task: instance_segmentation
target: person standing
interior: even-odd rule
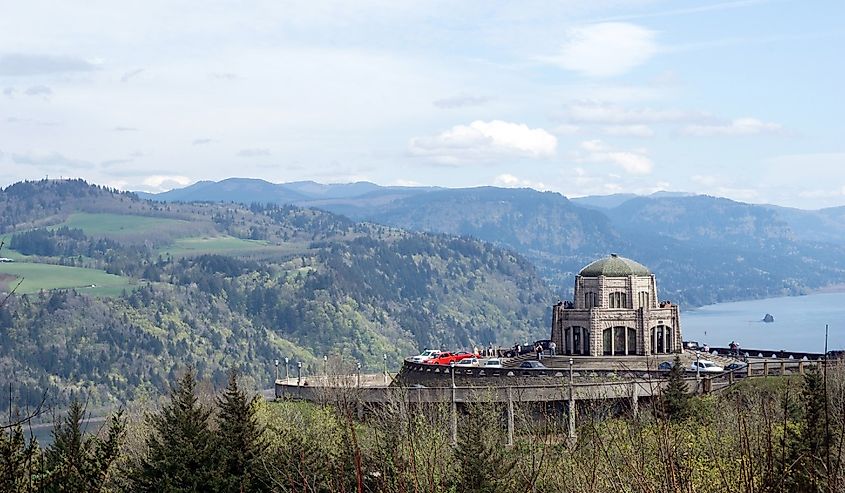
[[[551,356],[555,356],[556,354],[556,344],[553,340],[549,345],[550,353]]]

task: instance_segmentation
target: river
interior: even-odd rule
[[[731,341],[735,341],[743,348],[824,352],[825,324],[829,324],[828,349],[845,349],[845,292],[812,294],[803,296],[775,298],[716,304],[694,309],[682,311],[681,322],[684,339],[697,341],[716,347],[727,347]],[[774,322],[765,324],[762,320],[767,313],[774,317]]]

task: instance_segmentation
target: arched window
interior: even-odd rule
[[[672,328],[664,325],[658,325],[651,330],[651,346],[653,354],[662,354],[671,353],[673,349],[672,342]]]
[[[626,355],[626,327],[614,327],[614,355]]]
[[[589,329],[585,328],[582,328],[582,342],[583,346],[582,355],[590,355],[590,340]]]
[[[642,308],[650,308],[650,297],[648,291],[640,291],[638,294],[638,306]]]
[[[626,293],[622,292],[614,292],[609,294],[609,308],[627,308],[627,298]]]
[[[570,336],[571,330],[569,327],[565,327],[563,336],[564,342],[564,348],[565,354],[571,354],[571,349]]]

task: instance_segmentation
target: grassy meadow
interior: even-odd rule
[[[99,296],[116,296],[125,288],[130,288],[133,283],[131,279],[107,273],[101,270],[57,265],[26,262],[14,262],[12,263],[0,263],[0,273],[15,276],[14,280],[8,280],[4,282],[10,288],[17,284],[19,278],[25,278],[17,291],[20,294],[34,293],[44,290],[74,288],[81,292]]]

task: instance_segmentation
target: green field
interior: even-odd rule
[[[28,257],[14,250],[9,249],[10,240],[12,235],[10,233],[5,235],[0,235],[0,240],[3,244],[3,248],[0,251],[0,257],[10,258],[16,261],[19,261],[27,258]]]
[[[164,230],[177,230],[193,225],[191,221],[143,216],[105,213],[74,213],[69,216],[67,220],[59,225],[83,230],[86,235],[115,236],[140,234]]]
[[[25,278],[16,292],[20,294],[36,293],[42,290],[69,288],[76,288],[79,292],[100,296],[115,296],[120,294],[124,288],[131,288],[133,281],[128,278],[106,273],[100,270],[56,265],[24,262],[16,262],[12,263],[0,263],[0,274],[9,274],[14,276],[18,279],[6,280],[4,288],[10,289],[15,286],[20,278]]]
[[[162,247],[157,250],[160,255],[182,256],[206,254],[237,255],[243,255],[269,253],[281,253],[298,252],[302,250],[302,246],[289,244],[281,245],[273,245],[265,241],[243,239],[230,236],[213,236],[209,237],[195,237],[178,239],[173,244]]]

